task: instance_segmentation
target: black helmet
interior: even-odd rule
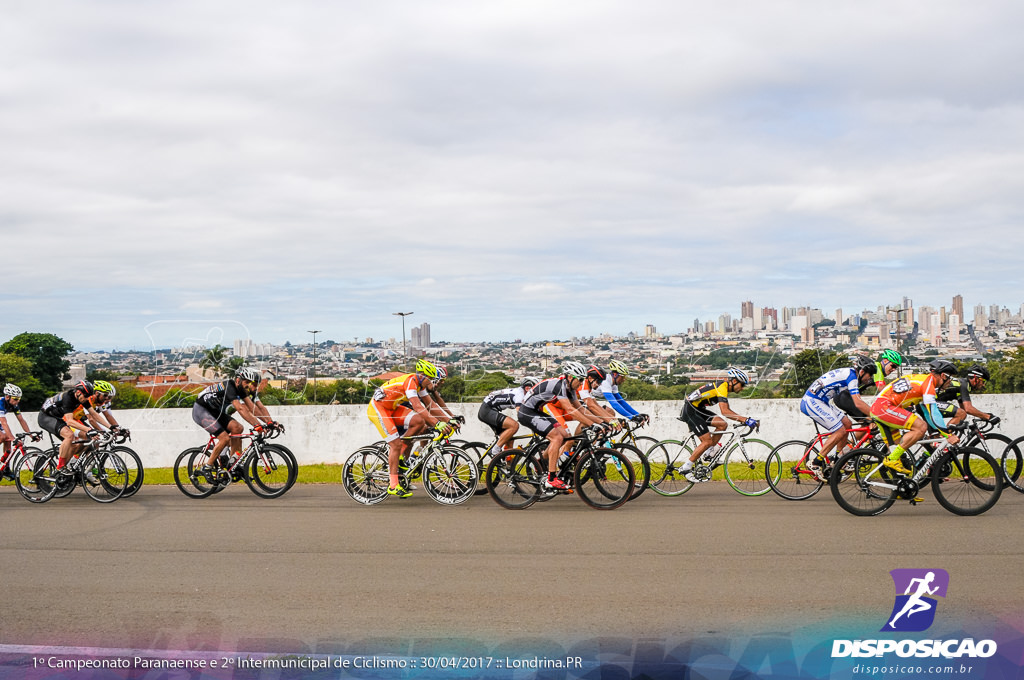
[[[862,371],[871,371],[873,374],[877,367],[875,361],[869,357],[865,356],[859,356],[855,358],[853,365],[855,369],[858,373]]]
[[[942,359],[936,359],[931,361],[928,365],[931,372],[939,374],[946,374],[954,377],[958,372],[955,366],[950,361]]]
[[[986,381],[990,379],[990,373],[985,367],[979,364],[974,364],[968,369],[966,374],[969,378],[974,377],[979,377]]]
[[[590,365],[587,371],[587,377],[600,381],[604,381],[607,375],[605,371],[596,365]]]

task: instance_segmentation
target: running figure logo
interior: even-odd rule
[[[942,569],[895,569],[890,572],[897,592],[892,612],[887,623],[880,631],[920,632],[928,629],[933,623],[936,611],[937,600],[930,596],[946,597],[949,581],[949,573]]]

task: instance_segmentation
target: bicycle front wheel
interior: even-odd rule
[[[191,498],[205,498],[211,495],[217,488],[217,484],[212,484],[202,475],[200,471],[206,461],[205,449],[198,447],[193,447],[182,452],[176,459],[173,470],[173,477],[176,485],[182,493]]]
[[[504,508],[517,510],[527,508],[534,504],[540,496],[542,483],[547,474],[539,459],[520,449],[510,449],[494,455],[486,468],[484,480],[487,491],[493,500]]]
[[[618,508],[630,499],[634,491],[635,478],[633,468],[624,454],[615,449],[603,448],[596,448],[582,454],[574,469],[574,485],[577,495],[587,504],[595,509],[608,510]]]
[[[880,514],[889,508],[897,498],[896,476],[881,464],[887,455],[871,448],[854,449],[840,457],[834,466],[829,481],[831,491],[835,500],[845,511],[858,516],[872,516]]]
[[[265,444],[260,447],[259,451],[254,452],[250,462],[246,465],[244,478],[251,491],[256,495],[262,498],[278,498],[289,490],[297,474],[293,466],[290,456],[283,450],[273,445]]]
[[[637,499],[649,486],[651,473],[650,466],[647,456],[637,447],[628,443],[618,443],[613,448],[617,451],[622,454],[624,458],[628,460],[634,472],[633,492],[630,496],[629,500]]]
[[[461,449],[470,456],[474,460],[478,470],[478,480],[483,478],[485,474],[486,468],[493,454],[494,453],[488,451],[486,443],[480,442],[473,442],[458,440],[453,440],[448,443]],[[479,495],[487,493],[486,486],[478,483],[474,494]]]
[[[93,500],[102,503],[110,503],[122,497],[128,485],[128,469],[122,457],[113,451],[107,451],[96,454],[92,461],[83,469],[81,483],[84,491]]]
[[[1024,493],[1024,478],[1022,478],[1022,466],[1024,466],[1024,437],[1020,437],[1010,442],[1006,447],[1001,456],[1001,466],[1003,470],[1005,479],[1009,486],[1019,492]]]
[[[746,496],[760,496],[769,492],[771,488],[766,477],[765,461],[773,449],[769,443],[758,439],[743,439],[733,445],[725,455],[724,464],[725,477],[730,486],[739,493]]]
[[[946,452],[933,466],[931,474],[933,492],[937,500],[943,507],[957,515],[970,516],[982,514],[995,505],[1001,494],[1003,483],[1003,471],[992,456],[983,450],[974,448],[968,448],[957,451]],[[952,468],[948,480],[942,474],[948,471]]]
[[[807,442],[792,440],[783,443],[773,449],[765,463],[765,477],[772,490],[779,496],[788,500],[805,500],[817,494],[824,485],[824,481],[820,480],[805,464],[818,454],[818,450]]]
[[[475,494],[478,486],[479,472],[475,458],[458,447],[448,446],[442,450],[432,454],[424,461],[421,473],[426,493],[436,502],[446,505],[455,505],[463,503]]]
[[[29,453],[21,457],[18,466],[14,471],[16,485],[19,492],[27,500],[34,503],[41,503],[49,500],[53,497],[56,490],[55,478],[56,474],[56,457],[45,453]]]
[[[388,457],[386,452],[381,452],[377,447],[372,446],[362,448],[351,454],[344,464],[342,471],[342,483],[347,494],[354,500],[365,505],[373,505],[382,502],[387,496],[389,481]]]
[[[678,496],[684,494],[694,486],[694,482],[687,480],[681,472],[682,465],[691,457],[692,449],[679,440],[663,440],[646,452],[651,472],[650,485],[653,491],[663,496]]]
[[[128,484],[121,498],[126,498],[131,496],[138,492],[143,483],[144,477],[144,468],[141,459],[137,453],[129,447],[123,446],[114,446],[111,450],[119,455],[123,460],[127,467],[128,477]]]

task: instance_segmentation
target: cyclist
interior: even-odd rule
[[[870,406],[860,397],[860,389],[871,386],[877,363],[868,357],[859,357],[855,360],[853,368],[842,368],[828,371],[810,385],[801,400],[800,411],[818,424],[830,435],[823,443],[821,450],[814,459],[806,461],[808,467],[817,477],[822,478],[822,463],[829,452],[838,445],[840,452],[845,445],[848,429],[852,427],[852,420],[843,410],[852,411],[842,407],[843,400],[851,402],[852,407],[868,418],[871,414]]]
[[[623,398],[619,392],[619,385],[630,375],[628,367],[620,361],[612,359],[608,365],[608,374],[601,384],[599,389],[611,408],[620,415],[635,422],[643,424],[649,421],[649,415],[640,413]]]
[[[3,443],[3,451],[5,458],[10,455],[12,443],[14,439],[13,431],[7,421],[7,413],[15,415],[25,433],[31,432],[20,410],[19,404],[23,393],[20,387],[8,382],[3,389],[3,393],[0,397],[0,439]],[[13,480],[13,471],[5,470],[4,474]],[[38,441],[41,435],[32,435],[32,441]]]
[[[741,422],[750,427],[756,427],[759,422],[752,418],[741,416],[732,410],[728,403],[728,394],[741,392],[749,382],[748,374],[737,368],[731,367],[726,370],[726,379],[708,383],[686,396],[680,418],[700,440],[690,457],[680,469],[686,479],[692,482],[698,481],[692,474],[693,465],[707,449],[719,441],[727,425],[725,419]],[[716,415],[706,408],[718,403],[721,415]],[[708,425],[715,427],[716,433],[712,435]]]
[[[95,393],[92,399],[94,409],[99,419],[102,419],[111,432],[117,433],[130,434],[126,428],[122,428],[114,417],[111,409],[113,399],[116,395],[116,389],[113,384],[102,380],[98,380],[93,382]]]
[[[899,367],[902,366],[903,358],[899,352],[891,349],[886,349],[881,352],[876,363],[876,369],[873,378],[876,389],[880,392],[885,385],[885,381],[888,376]]]
[[[433,383],[433,387],[429,390],[430,396],[437,408],[435,414],[441,418],[447,420],[457,422],[456,430],[465,422],[464,416],[457,416],[448,406],[440,394],[442,387],[448,376],[447,370],[443,365],[436,364],[437,372],[437,378]]]
[[[518,420],[536,433],[548,439],[547,455],[548,461],[548,477],[545,483],[545,488],[564,491],[568,488],[564,481],[557,477],[559,450],[570,435],[568,429],[553,416],[544,412],[544,407],[553,404],[568,417],[579,422],[583,426],[598,425],[599,420],[586,413],[576,394],[587,377],[587,368],[577,361],[568,361],[561,367],[560,376],[539,382],[526,397],[519,409]]]
[[[954,376],[950,381],[946,388],[936,392],[936,397],[939,403],[939,408],[944,418],[950,419],[950,424],[959,424],[969,415],[996,424],[1001,420],[992,413],[983,412],[973,405],[971,398],[971,392],[980,392],[984,390],[986,381],[990,379],[990,375],[987,369],[979,364],[975,364],[967,369],[966,381]]]
[[[95,409],[96,395],[94,384],[87,380],[82,380],[71,388],[47,399],[43,404],[38,414],[37,421],[40,427],[60,439],[57,471],[66,471],[65,467],[69,459],[80,452],[85,444],[86,437],[90,432],[103,430],[104,428]]]
[[[422,433],[428,426],[441,430],[450,430],[450,426],[434,415],[437,408],[430,394],[438,377],[438,369],[434,364],[424,359],[419,359],[416,363],[414,373],[404,374],[390,380],[377,388],[367,408],[367,415],[389,446],[389,482],[388,494],[404,498],[412,496],[412,490],[401,486],[399,474],[400,459],[409,451],[410,443],[400,437],[404,435],[416,435]]]
[[[883,463],[888,468],[910,477],[914,473],[903,465],[901,459],[902,455],[925,435],[929,425],[936,429],[952,443],[957,443],[956,435],[946,433],[946,425],[938,406],[936,394],[945,388],[957,371],[952,363],[943,359],[936,359],[929,363],[930,373],[906,375],[887,385],[873,402],[871,408],[872,418],[882,425],[891,428],[907,430]],[[924,417],[919,417],[906,408],[921,404]]]
[[[201,472],[211,484],[215,481],[214,463],[227,445],[235,459],[241,456],[242,443],[240,436],[244,430],[243,425],[231,416],[236,412],[258,433],[262,431],[263,424],[276,425],[269,415],[257,415],[257,408],[252,398],[257,392],[261,377],[256,369],[249,367],[240,367],[234,377],[206,388],[197,396],[192,413],[193,421],[217,439]]]
[[[601,405],[593,393],[600,391],[611,375],[596,365],[590,365],[587,370],[587,374],[577,393],[579,400],[586,409],[587,413],[598,419],[601,423],[607,423],[617,430],[621,427],[621,423],[618,412],[612,408]]]
[[[516,409],[521,405],[527,394],[541,379],[527,375],[520,383],[518,387],[495,390],[485,397],[478,411],[478,419],[490,427],[498,438],[494,446],[494,450],[499,451],[506,450],[519,428],[519,423],[515,417],[507,416],[501,412],[507,409]]]

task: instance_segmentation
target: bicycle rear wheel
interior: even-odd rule
[[[459,447],[447,446],[441,451],[432,453],[423,463],[421,473],[426,493],[436,502],[446,505],[455,505],[463,503],[475,494],[478,486],[479,472],[475,458]]]
[[[95,454],[88,466],[83,468],[81,483],[82,487],[86,494],[95,501],[102,503],[109,503],[121,498],[128,485],[128,469],[122,457],[113,451],[106,451]],[[91,474],[93,479],[89,479],[85,474]]]
[[[34,503],[41,503],[50,500],[54,495],[56,488],[55,480],[56,468],[56,458],[46,453],[39,452],[23,455],[15,472],[15,483],[19,492],[27,500]]]
[[[882,465],[886,455],[874,449],[863,448],[853,450],[840,457],[833,467],[829,482],[832,495],[841,508],[852,514],[859,516],[874,516],[882,513],[894,503],[897,497],[896,480],[894,474]]]
[[[819,451],[808,442],[792,440],[779,445],[769,454],[765,464],[765,477],[772,490],[780,497],[789,500],[805,500],[817,494],[824,485],[824,481],[818,478],[805,464],[816,455]]]
[[[769,492],[771,488],[765,475],[765,467],[764,462],[773,448],[769,443],[758,439],[742,439],[731,447],[725,455],[723,464],[725,478],[731,487],[740,494],[747,496],[760,496]]]
[[[128,475],[128,484],[121,498],[126,498],[131,496],[138,492],[143,483],[144,477],[144,468],[141,459],[137,453],[129,447],[123,446],[114,446],[111,450],[119,455],[123,460],[127,467]]]
[[[693,487],[694,483],[686,479],[681,472],[682,465],[688,460],[693,451],[682,442],[677,440],[663,440],[646,452],[651,471],[650,486],[655,492],[663,496],[678,496],[683,494]]]
[[[1019,492],[1024,493],[1024,478],[1022,475],[1024,464],[1024,437],[1019,437],[1008,444],[1001,457],[1001,466],[1004,472],[1005,480],[1009,486]]]
[[[957,515],[970,516],[982,514],[995,505],[1001,494],[1003,483],[1003,472],[992,456],[983,450],[975,448],[968,448],[963,450],[946,452],[935,463],[931,472],[933,492],[937,500],[943,507]],[[943,468],[948,465],[953,467],[948,479],[944,479]]]
[[[618,508],[630,499],[634,490],[635,478],[633,468],[624,454],[615,449],[603,448],[595,448],[582,454],[576,464],[574,472],[574,485],[576,493],[584,502],[595,509],[608,510]]]
[[[218,485],[210,482],[200,472],[206,461],[207,455],[204,448],[197,447],[184,450],[177,458],[173,470],[173,476],[176,485],[182,493],[191,498],[206,498],[218,489]]]
[[[448,444],[458,447],[467,453],[474,461],[478,470],[478,480],[483,479],[488,464],[493,454],[487,450],[487,445],[482,442],[472,442],[460,440],[451,440]],[[487,493],[486,486],[478,483],[474,495],[481,495]]]
[[[254,452],[250,461],[246,466],[244,472],[244,478],[247,485],[254,494],[262,498],[278,498],[289,490],[296,476],[296,472],[289,456],[285,451],[274,445],[263,444],[258,452]]]
[[[637,499],[649,486],[651,473],[650,465],[647,456],[637,447],[628,443],[615,444],[613,448],[624,456],[630,463],[634,473],[633,491],[630,496],[629,500]]]
[[[529,507],[535,503],[540,496],[542,483],[547,474],[539,459],[529,455],[521,449],[511,449],[494,455],[486,468],[484,479],[487,491],[493,500],[504,508],[517,510]]]
[[[342,483],[347,494],[354,500],[365,505],[375,505],[386,499],[390,479],[387,454],[374,446],[370,446],[359,449],[348,457],[342,469]]]

